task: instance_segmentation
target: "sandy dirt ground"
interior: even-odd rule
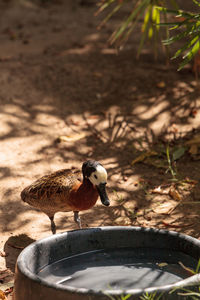
[[[103,207],[99,201],[93,209],[81,213],[83,227],[114,225],[154,227],[174,230],[200,238],[200,198],[199,173],[200,159],[198,146],[200,142],[199,130],[200,120],[199,106],[200,102],[199,90],[190,66],[180,72],[176,71],[177,61],[167,67],[163,55],[159,55],[158,62],[154,61],[151,47],[147,46],[143,51],[140,60],[135,60],[140,30],[137,30],[123,50],[119,53],[108,45],[107,41],[114,28],[120,21],[120,17],[115,17],[101,30],[96,29],[103,16],[93,17],[97,7],[93,1],[42,1],[0,1],[0,234],[0,289],[4,290],[12,287],[16,259],[23,248],[31,242],[50,235],[50,223],[47,216],[22,202],[19,195],[23,188],[41,176],[62,168],[81,167],[83,161],[90,159],[99,160],[108,171],[108,192],[111,203],[111,207]],[[77,228],[73,220],[73,213],[57,213],[55,220],[59,232]],[[170,154],[177,153],[176,166],[171,166],[178,171],[179,182],[173,183],[169,180],[173,177],[170,172],[165,173],[169,165],[166,154],[167,143],[170,142]],[[142,152],[146,155],[132,163]],[[7,293],[10,300],[13,293]]]

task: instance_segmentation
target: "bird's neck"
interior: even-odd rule
[[[81,186],[81,190],[84,191],[85,195],[87,194],[89,195],[90,193],[90,197],[92,195],[94,196],[95,194],[97,198],[98,197],[98,193],[95,185],[92,184],[88,178],[84,178],[82,183]]]
[[[88,178],[84,177],[83,180],[83,185],[86,186],[88,187],[86,188],[95,188],[95,187],[90,181]]]

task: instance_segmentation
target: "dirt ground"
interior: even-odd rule
[[[200,120],[199,106],[200,102],[199,90],[190,66],[180,72],[176,71],[177,61],[166,67],[164,55],[160,54],[157,62],[154,61],[151,47],[147,46],[142,52],[140,60],[135,60],[140,30],[136,31],[121,53],[108,46],[107,40],[121,18],[115,17],[101,30],[96,29],[103,16],[93,17],[97,7],[93,1],[41,1],[0,1],[0,183],[0,289],[5,290],[13,286],[13,277],[16,259],[22,249],[31,242],[51,234],[49,220],[44,214],[22,202],[20,198],[20,191],[27,185],[41,176],[62,168],[76,167],[81,168],[82,162],[90,158],[100,161],[108,171],[108,192],[111,202],[111,207],[103,207],[99,201],[93,209],[81,213],[83,227],[114,225],[154,227],[175,230],[200,239],[200,194],[199,175],[200,158],[198,146],[200,142],[199,130]],[[165,152],[169,141],[171,154],[177,151],[176,168],[181,181],[172,185],[170,172],[166,173],[169,163]],[[58,213],[55,219],[59,233],[76,228],[72,213]],[[131,162],[145,152],[146,158],[140,157],[139,161]]]

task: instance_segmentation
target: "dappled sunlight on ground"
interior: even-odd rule
[[[35,240],[51,234],[49,219],[42,213],[22,202],[19,195],[23,188],[41,176],[62,168],[81,167],[83,161],[89,158],[99,160],[108,171],[108,192],[111,202],[111,208],[103,207],[99,200],[93,209],[80,213],[84,227],[115,225],[150,226],[176,230],[200,238],[200,221],[198,212],[199,190],[199,182],[190,189],[186,188],[180,191],[183,202],[176,207],[178,201],[168,194],[155,194],[151,192],[155,187],[168,184],[171,176],[167,170],[166,146],[169,141],[174,145],[185,145],[185,141],[198,133],[200,122],[199,112],[200,98],[194,77],[189,68],[177,73],[175,66],[166,67],[161,57],[157,63],[154,62],[149,49],[147,54],[143,54],[140,61],[135,60],[136,49],[132,41],[118,54],[105,43],[115,23],[113,21],[100,31],[96,30],[99,20],[93,17],[96,6],[82,7],[74,1],[65,1],[59,4],[52,4],[42,7],[29,1],[30,6],[19,4],[12,5],[12,0],[10,4],[4,3],[1,8],[4,13],[0,30],[1,45],[0,50],[0,117],[1,121],[0,140],[0,207],[1,231],[0,248],[3,248],[7,240],[13,235],[24,234]],[[199,158],[197,154],[192,158],[187,150],[184,156],[177,161],[177,167],[183,178],[187,177],[199,181]],[[59,232],[77,228],[73,218],[73,213],[56,213],[56,222]],[[131,164],[141,153],[150,150],[157,151],[156,163],[151,159]],[[7,258],[0,256],[0,269],[4,269],[12,257],[12,247],[6,244]],[[193,205],[183,204],[185,200],[195,202]],[[133,37],[136,41],[140,32]],[[11,31],[16,38],[11,39]],[[174,207],[174,211],[167,213]]]

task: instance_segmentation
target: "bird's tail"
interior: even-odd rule
[[[26,189],[24,189],[21,193],[21,198],[24,202],[28,202],[26,200],[27,196]]]

